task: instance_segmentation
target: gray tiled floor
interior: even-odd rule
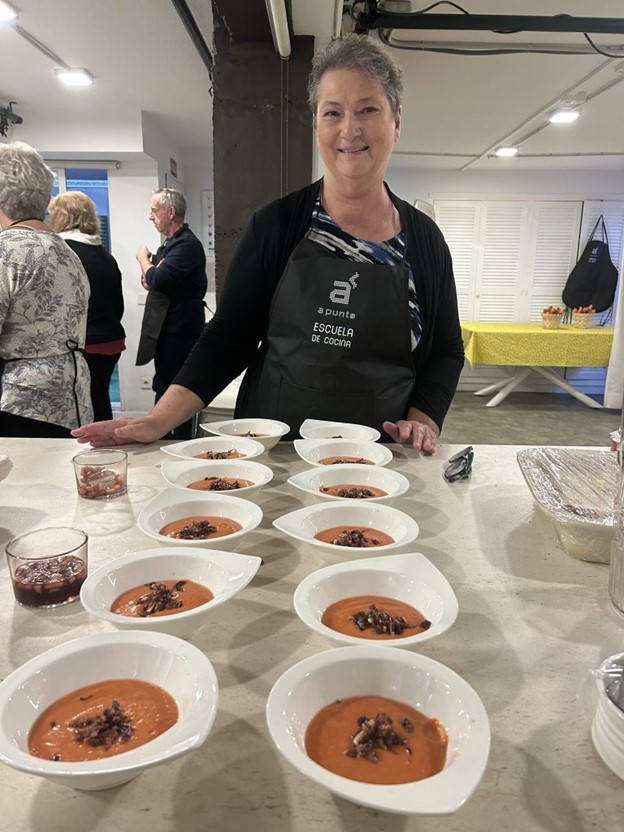
[[[588,407],[567,394],[534,393],[513,393],[498,406],[492,408],[484,407],[488,398],[476,397],[472,392],[459,392],[455,396],[445,422],[441,438],[445,443],[480,444],[573,445],[604,446],[610,444],[609,433],[620,426],[620,412],[615,410],[597,410]]]

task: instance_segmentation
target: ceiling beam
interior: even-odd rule
[[[171,0],[171,1],[183,24],[200,57],[207,69],[211,78],[212,78],[214,63],[212,54],[204,38],[190,9],[185,0]]]

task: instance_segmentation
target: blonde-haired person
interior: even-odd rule
[[[402,73],[391,52],[367,36],[351,34],[334,41],[314,57],[308,90],[318,148],[325,167],[322,179],[255,212],[230,264],[219,306],[170,388],[147,416],[134,420],[103,423],[73,431],[79,442],[98,444],[153,441],[206,405],[247,366],[234,414],[281,419],[293,429],[286,439],[295,438],[304,418],[365,423],[386,432],[385,439],[406,444],[427,454],[435,453],[439,434],[463,367],[464,355],[450,252],[436,223],[389,190],[383,178],[401,127]]]
[[[54,176],[37,151],[22,142],[0,143],[0,322],[0,436],[70,438],[70,430],[92,420],[92,410],[89,392],[89,371],[82,353],[85,341],[89,286],[87,276],[78,258],[43,220],[50,200]]]
[[[100,224],[95,205],[87,195],[79,191],[61,193],[52,200],[49,207],[49,224],[78,256],[88,276],[91,292],[89,300],[86,339],[86,358],[91,374],[91,395],[95,421],[112,419],[112,410],[109,392],[111,378],[125,345],[125,332],[121,322],[124,311],[121,273],[115,258],[101,245]]]

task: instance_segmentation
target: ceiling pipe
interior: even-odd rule
[[[372,29],[389,29],[479,31],[486,31],[502,34],[522,32],[597,33],[624,35],[624,18],[575,17],[567,14],[533,16],[521,15],[440,14],[387,12],[377,8],[377,0],[369,0],[365,5],[365,11],[358,14],[358,25],[365,31]]]
[[[287,60],[291,54],[291,46],[289,26],[285,2],[285,0],[265,0],[272,35],[275,48],[283,60]]]
[[[207,69],[210,77],[212,79],[214,64],[213,56],[208,46],[186,1],[187,0],[171,0],[172,4],[179,16],[197,52]]]

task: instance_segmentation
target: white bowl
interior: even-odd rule
[[[303,439],[324,439],[339,438],[347,440],[362,441],[377,441],[381,435],[379,431],[369,426],[352,423],[337,422],[313,419],[307,419],[300,425],[299,432]]]
[[[296,539],[335,553],[354,556],[368,551],[372,555],[393,550],[411,543],[418,536],[419,528],[417,522],[403,512],[386,505],[369,501],[339,500],[324,504],[319,504],[294,511],[277,518],[273,523],[276,528]],[[365,527],[384,532],[394,539],[393,543],[363,549],[339,546],[316,539],[315,534],[324,530],[341,525],[356,527]]]
[[[258,557],[198,548],[181,550],[175,547],[170,547],[131,553],[118,558],[90,574],[81,589],[80,600],[88,612],[122,630],[150,630],[166,633],[186,639],[205,623],[214,609],[238,593],[253,579],[261,563]],[[210,588],[214,596],[212,600],[195,608],[162,616],[130,617],[111,612],[111,605],[121,594],[134,587],[154,581],[172,580],[188,579]]]
[[[271,419],[255,418],[243,418],[205,423],[199,426],[208,433],[225,436],[242,437],[249,433],[259,435],[253,436],[254,440],[262,444],[266,450],[275,446],[283,436],[290,431],[290,426],[283,422]]]
[[[387,446],[368,441],[352,441],[336,439],[312,440],[303,439],[295,440],[293,444],[296,452],[302,459],[311,464],[317,466],[324,465],[319,460],[332,456],[347,456],[371,460],[374,465],[385,466],[393,459],[393,454]]]
[[[137,519],[138,526],[145,534],[167,546],[198,547],[205,547],[230,550],[245,535],[257,527],[262,520],[263,512],[255,503],[245,499],[217,493],[172,489],[164,490],[149,502],[142,510]],[[196,540],[177,539],[160,534],[160,530],[167,524],[186,517],[199,515],[223,517],[231,519],[241,524],[242,529],[231,534],[212,539]]]
[[[310,574],[298,586],[294,595],[294,607],[299,617],[309,628],[326,637],[342,644],[359,645],[365,644],[377,647],[412,647],[436,637],[450,628],[457,618],[458,608],[457,598],[443,574],[421,553],[409,553],[349,561],[325,567]],[[432,624],[429,629],[420,633],[392,639],[370,639],[342,634],[321,623],[321,618],[327,607],[339,600],[357,595],[376,595],[388,597],[407,603],[416,608]]]
[[[488,718],[479,696],[467,682],[449,668],[421,654],[406,650],[379,650],[372,646],[338,647],[303,660],[285,672],[274,685],[268,698],[266,712],[269,731],[274,742],[288,762],[310,779],[346,799],[369,808],[400,814],[449,814],[459,809],[475,790],[483,774],[489,753],[490,733]],[[438,719],[445,726],[449,740],[445,767],[441,772],[423,780],[399,785],[378,785],[355,781],[335,774],[313,761],[305,751],[305,732],[312,718],[324,707],[338,699],[358,695],[379,695],[411,705],[429,717]]]
[[[318,466],[295,475],[288,479],[288,483],[301,490],[313,496],[336,501],[343,498],[320,491],[321,486],[329,487],[341,484],[376,487],[386,492],[386,496],[353,499],[354,502],[390,502],[402,495],[409,489],[409,481],[405,476],[391,469],[375,465],[349,464],[327,466]]]
[[[200,491],[196,489],[190,489],[190,493],[225,493],[233,495],[247,495],[270,482],[273,477],[273,471],[267,465],[243,459],[211,461],[198,459],[183,461],[167,461],[161,464],[161,472],[165,480],[174,487],[188,492],[190,484],[207,477],[231,477],[243,479],[250,481],[252,485],[223,492]]]
[[[265,452],[265,447],[255,440],[237,437],[228,438],[224,437],[205,437],[161,446],[162,451],[176,457],[186,459],[196,459],[196,455],[203,452],[212,451],[220,452],[234,450],[245,456],[229,460],[233,462],[243,459],[251,459],[260,455]],[[209,461],[204,459],[199,461]]]
[[[167,634],[130,631],[86,636],[53,648],[30,660],[6,677],[0,685],[0,760],[19,770],[47,778],[57,783],[79,789],[94,790],[109,788],[131,780],[145,769],[173,760],[202,745],[212,726],[216,714],[218,698],[218,679],[208,658],[194,646]],[[40,713],[60,698],[82,687],[99,681],[132,678],[158,685],[173,697],[179,709],[179,719],[172,727],[156,738],[141,746],[105,759],[83,762],[67,762],[47,760],[29,754],[27,748],[28,732]]]

